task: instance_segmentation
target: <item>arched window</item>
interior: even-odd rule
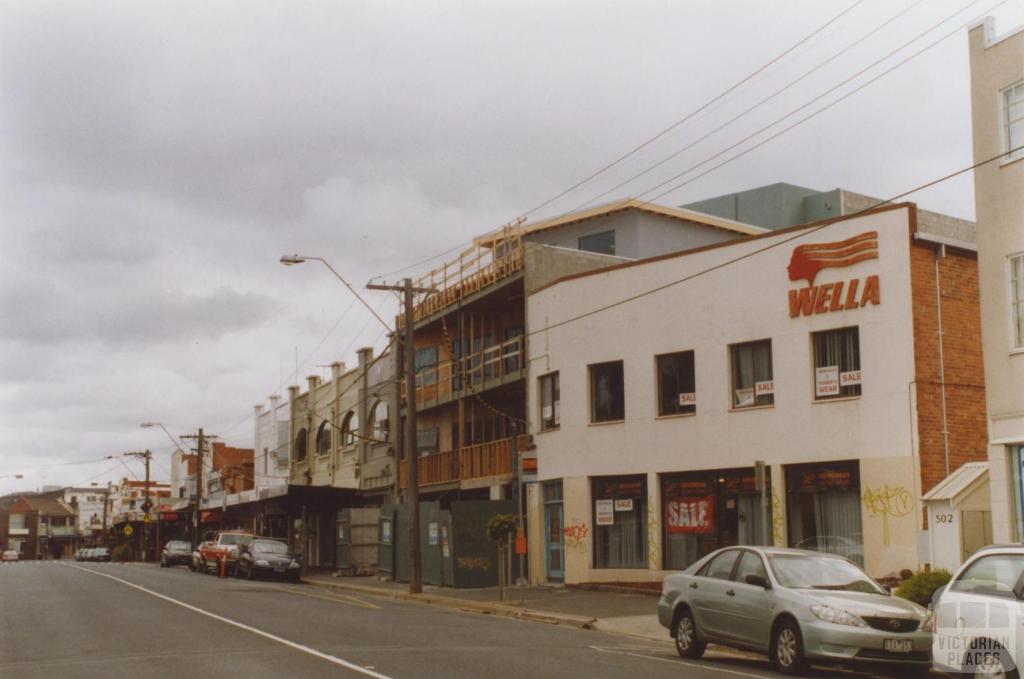
[[[297,434],[293,443],[293,456],[296,461],[305,461],[307,454],[307,430],[303,427]]]
[[[331,451],[331,434],[330,423],[326,420],[322,422],[317,431],[316,438],[316,451],[318,456],[328,455]]]
[[[349,411],[344,416],[342,422],[342,438],[341,445],[346,447],[354,444],[357,440],[358,428],[358,419],[355,415],[354,411]]]
[[[377,401],[372,408],[370,415],[370,424],[372,428],[372,437],[378,441],[388,441],[390,433],[389,414],[389,409],[387,401]]]

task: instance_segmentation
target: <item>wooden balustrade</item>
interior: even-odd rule
[[[416,377],[416,390],[417,408],[437,405],[465,392],[477,391],[493,382],[500,382],[508,377],[520,377],[525,368],[525,338],[521,335],[504,342],[464,356],[460,359],[461,371],[457,361],[444,361],[435,366],[418,371]],[[403,399],[405,394],[403,382]]]
[[[421,487],[451,482],[513,474],[512,437],[489,442],[467,446],[454,450],[443,451],[420,457],[418,461],[418,483]],[[405,488],[408,483],[408,461],[402,461],[400,467],[400,487]],[[521,435],[518,443],[520,451],[525,450],[529,444],[529,436]]]

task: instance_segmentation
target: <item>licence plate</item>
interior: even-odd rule
[[[895,653],[910,653],[913,649],[913,645],[912,640],[906,639],[885,639],[883,643],[883,647],[885,651]]]
[[[286,570],[285,569],[284,567],[275,567],[274,570],[275,572],[282,573]]]

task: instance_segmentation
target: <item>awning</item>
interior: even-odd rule
[[[220,521],[222,515],[222,511],[216,510],[218,511],[203,511],[200,516],[200,523],[208,523]]]
[[[970,492],[980,483],[987,480],[988,468],[988,462],[969,462],[961,466],[923,496],[922,501],[935,501],[948,500],[956,503]]]

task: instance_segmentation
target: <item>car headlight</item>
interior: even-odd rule
[[[289,568],[299,568],[300,564],[295,560],[294,560],[290,563]]]
[[[934,617],[934,613],[932,610],[928,610],[923,617],[920,625],[918,630],[927,631],[936,631],[932,628]]]
[[[269,562],[263,559],[259,559],[255,561],[255,565],[263,567],[267,567],[269,566]]]
[[[857,627],[867,627],[867,625],[862,619],[843,610],[820,604],[810,606],[811,612],[817,617],[823,621],[835,624]]]

